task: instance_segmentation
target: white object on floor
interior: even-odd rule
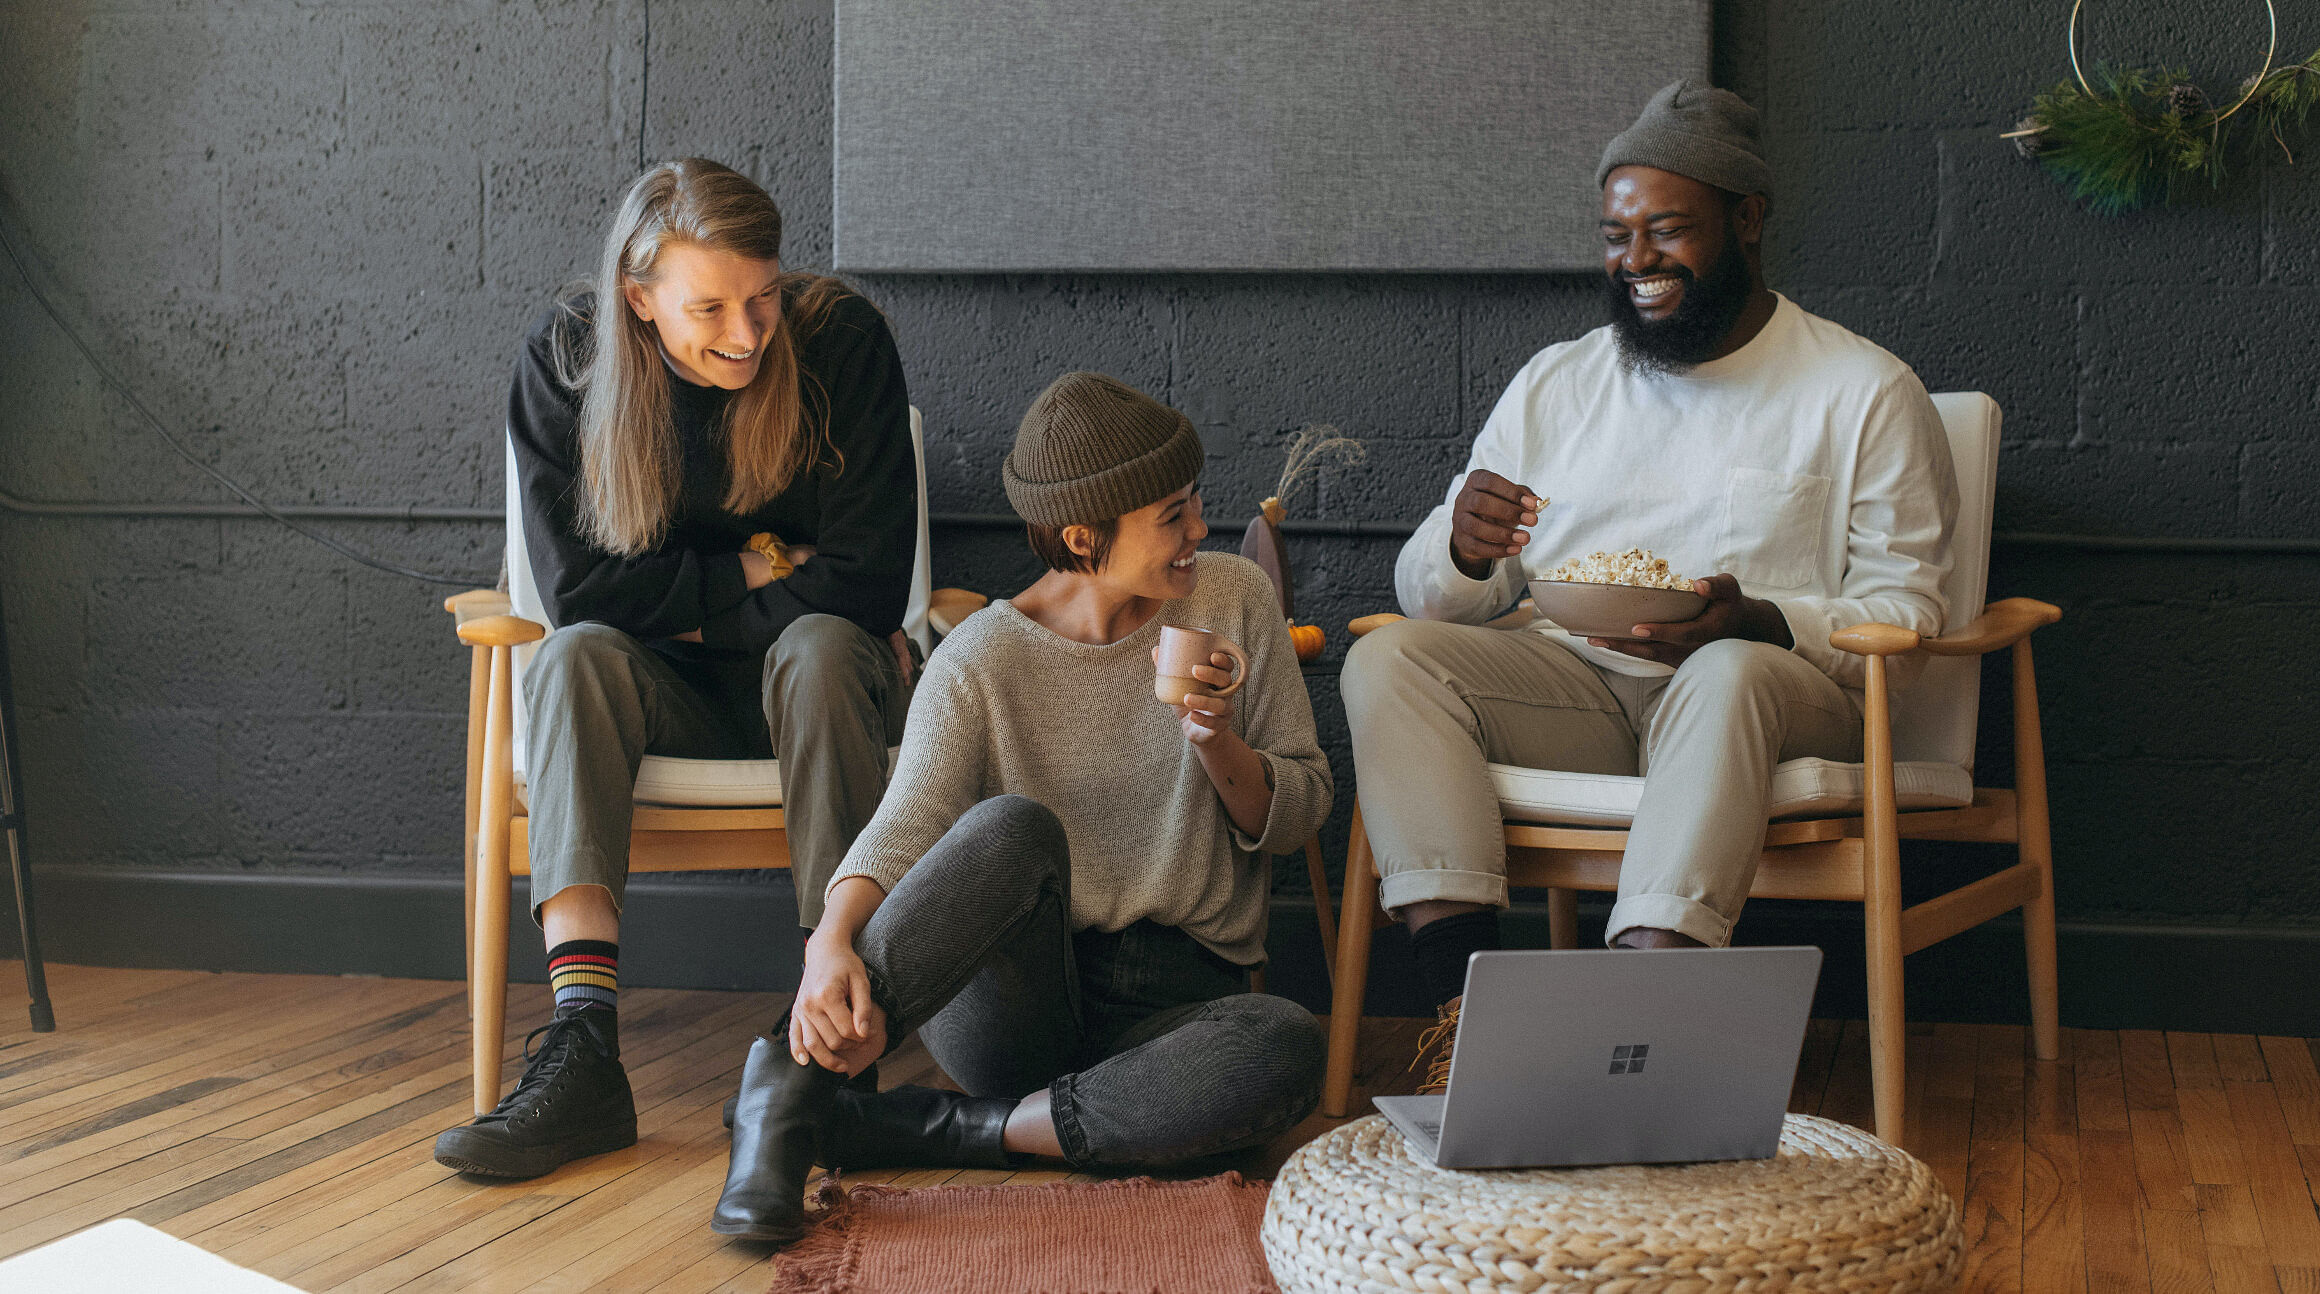
[[[0,1294],[121,1294],[125,1291],[168,1291],[172,1294],[301,1294],[294,1287],[243,1268],[156,1229],[130,1219],[115,1219],[0,1262]]]

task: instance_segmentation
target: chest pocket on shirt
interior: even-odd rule
[[[1735,467],[1727,484],[1722,566],[1746,583],[1774,588],[1796,588],[1810,583],[1820,569],[1825,505],[1832,482],[1828,477]]]

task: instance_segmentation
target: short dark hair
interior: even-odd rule
[[[1049,569],[1063,572],[1092,573],[1101,569],[1107,562],[1119,528],[1119,517],[1083,523],[1091,532],[1091,553],[1083,556],[1072,549],[1063,538],[1065,527],[1026,522],[1026,538],[1031,549]]]

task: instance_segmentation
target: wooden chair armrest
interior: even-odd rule
[[[487,616],[507,614],[513,605],[508,594],[496,589],[477,588],[450,595],[444,602],[444,609],[454,615],[456,624]]]
[[[990,600],[989,596],[959,588],[934,589],[929,596],[928,623],[936,634],[947,637],[965,619],[987,606]]]
[[[458,637],[470,646],[514,646],[537,641],[548,635],[548,629],[539,623],[512,615],[501,614],[481,616],[461,623],[457,628]]]
[[[1863,656],[1886,656],[1900,654],[1918,649],[1922,643],[1922,636],[1915,631],[1883,623],[1870,622],[1835,631],[1829,636],[1830,645],[1836,649]]]
[[[2039,628],[2059,622],[2061,610],[2054,605],[2027,598],[2009,598],[1988,606],[1983,613],[1967,625],[1939,637],[1924,640],[1921,646],[1929,654],[1947,656],[1981,655],[2014,645]]]
[[[1947,656],[1981,655],[2013,646],[2041,627],[2058,622],[2062,612],[2053,605],[2027,598],[2010,598],[1991,605],[1981,615],[1967,625],[1939,637],[1927,638],[1914,631],[1891,625],[1872,622],[1838,630],[1830,635],[1830,644],[1837,649],[1864,656],[1887,656],[1920,650],[1930,655]]]

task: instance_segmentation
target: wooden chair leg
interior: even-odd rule
[[[1349,1113],[1364,1005],[1371,938],[1376,925],[1378,879],[1358,804],[1350,830],[1342,910],[1337,933],[1337,967],[1333,986],[1327,1062],[1321,1108],[1328,1117],[1344,1117]]]
[[[1866,791],[1863,836],[1859,846],[1863,853],[1866,972],[1875,1131],[1879,1138],[1898,1147],[1904,1138],[1906,1029],[1900,923],[1899,843],[1885,659],[1873,655],[1867,659],[1864,728]]]
[[[1887,1142],[1900,1147],[1904,1136],[1906,1077],[1906,1019],[1899,923],[1899,905],[1871,897],[1865,906],[1864,916],[1867,945],[1867,987],[1871,1070],[1876,1134]]]
[[[1305,845],[1304,854],[1314,901],[1316,919],[1323,952],[1325,975],[1329,983],[1334,984],[1337,951],[1335,925],[1330,908],[1330,896],[1319,838],[1315,834]]]
[[[1576,949],[1578,945],[1577,924],[1577,891],[1567,888],[1551,888],[1548,893],[1550,937],[1550,948],[1563,950]]]
[[[2039,891],[2023,908],[2025,942],[2034,1049],[2037,1059],[2051,1061],[2059,1059],[2058,968],[2053,877],[2047,791],[2039,709],[2030,642],[2026,637],[2012,648],[2017,810],[2017,842],[2021,860],[2032,865],[2038,873]]]
[[[474,953],[469,980],[472,1040],[473,1102],[477,1116],[488,1113],[497,1103],[503,1045],[507,959],[507,913],[510,879],[509,860],[513,791],[512,758],[512,649],[493,647],[477,856],[477,882],[472,933]]]
[[[489,647],[471,648],[471,671],[465,776],[464,890],[463,935],[466,974],[472,979],[474,971],[474,922],[476,899],[477,844],[481,810],[481,795],[491,670]]]

